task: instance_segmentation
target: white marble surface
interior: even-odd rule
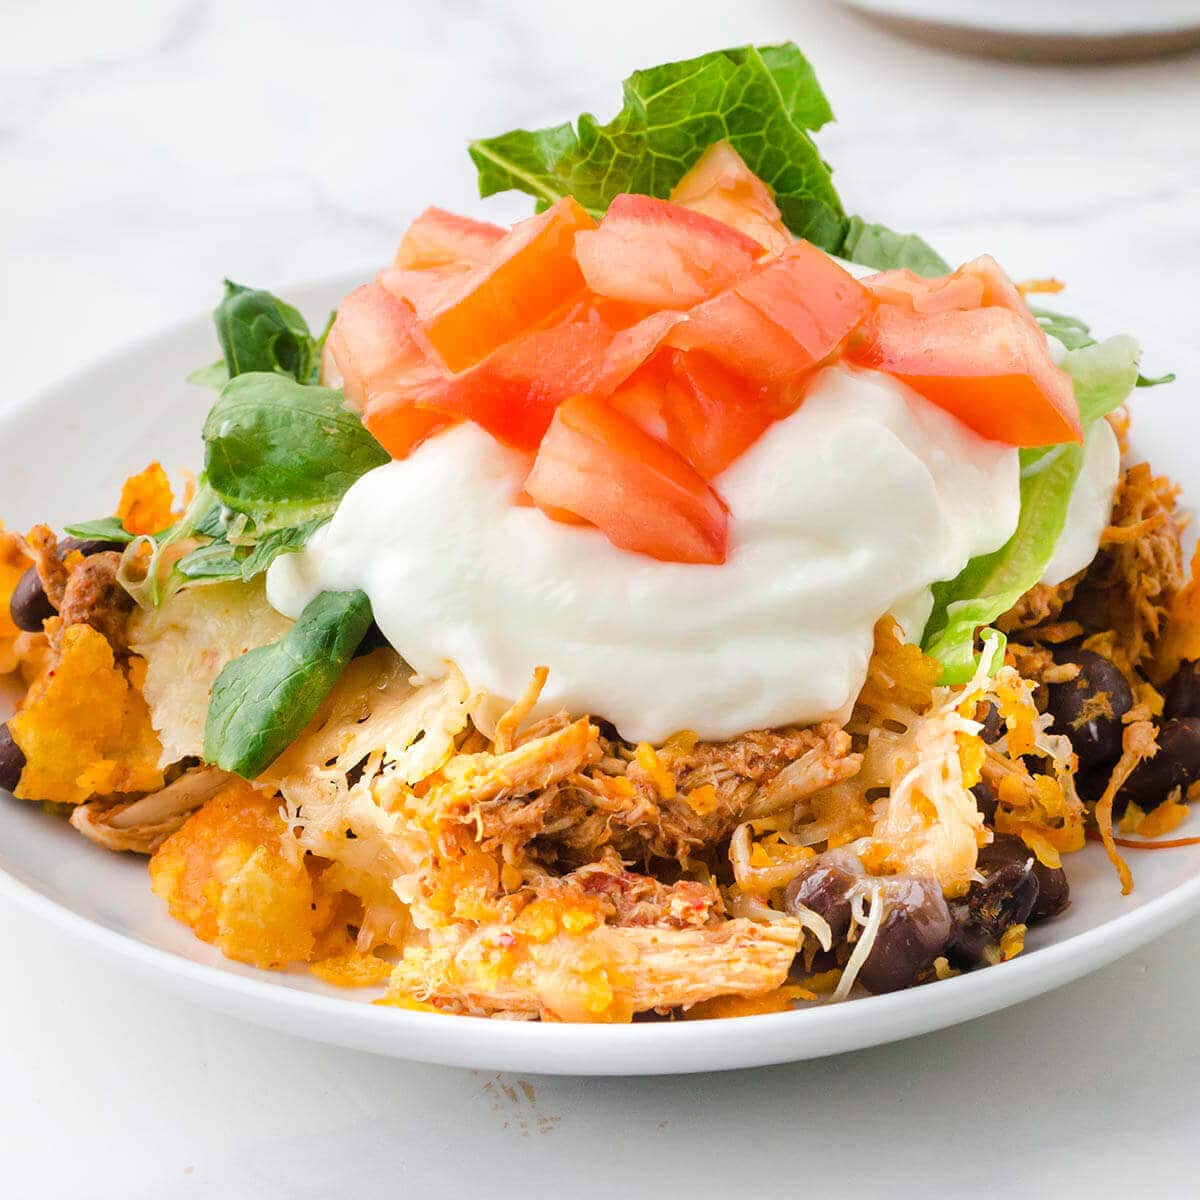
[[[428,202],[479,212],[464,143],[473,135],[617,106],[617,83],[628,68],[738,42],[795,38],[812,56],[841,120],[820,137],[850,207],[923,232],[951,258],[990,249],[1017,275],[1056,274],[1194,346],[1200,245],[1200,58],[1089,69],[1029,67],[956,58],[888,39],[829,5],[801,0],[698,0],[569,6],[547,0],[308,4],[3,0],[0,16],[0,318],[10,397],[215,300],[221,275],[267,285],[385,259],[403,222]],[[1199,923],[1089,979],[1007,1013],[904,1044],[827,1061],[724,1076],[638,1081],[526,1081],[409,1065],[301,1043],[192,1009],[133,983],[11,907],[0,908],[0,1194],[42,1198],[425,1196],[661,1196],[699,1185],[706,1194],[825,1195],[850,1185],[860,1195],[1037,1195],[1196,1195]],[[502,217],[523,211],[512,197],[487,206]]]

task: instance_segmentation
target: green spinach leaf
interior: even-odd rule
[[[316,382],[319,376],[321,340],[312,336],[305,320],[298,310],[266,290],[248,288],[226,279],[224,296],[213,314],[228,379],[250,372],[277,372],[291,377],[301,383]],[[216,369],[201,368],[205,385],[212,386],[216,383]]]
[[[709,145],[727,138],[750,168],[772,187],[785,222],[793,232],[833,252],[841,248],[846,220],[830,174],[809,134],[832,118],[831,110],[808,62],[794,44],[736,48],[635,72],[623,84],[624,107],[612,121],[604,125],[585,113],[576,122],[534,131],[517,130],[471,143],[469,151],[478,170],[481,197],[516,188],[536,198],[539,211],[569,194],[595,216],[601,216],[615,195],[630,191],[664,198]]]
[[[340,391],[312,385],[304,386],[281,375],[256,372],[237,376],[224,386],[205,423],[205,481],[217,499],[227,507],[250,518],[259,535],[329,517],[349,486],[366,472],[389,461],[389,455],[368,432],[357,415],[346,408]]]
[[[125,529],[118,517],[112,516],[65,526],[64,530],[69,536],[86,540],[99,540],[127,544],[133,541],[136,536]]]
[[[190,552],[177,562],[174,569],[183,579],[213,581],[236,578],[247,582],[267,569],[278,555],[302,550],[315,530],[325,523],[324,517],[297,526],[282,528],[266,534],[249,544],[232,544],[223,536]]]
[[[249,651],[226,665],[213,686],[205,729],[204,759],[250,780],[258,777],[300,733],[332,689],[371,624],[370,602],[362,591],[321,593],[308,604],[297,621],[279,641]]]

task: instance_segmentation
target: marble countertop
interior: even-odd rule
[[[385,261],[403,224],[428,202],[505,219],[526,211],[515,196],[480,204],[464,146],[471,136],[618,107],[618,82],[633,67],[747,41],[797,40],[813,60],[840,120],[819,136],[849,207],[922,233],[951,259],[990,250],[1018,277],[1050,274],[1115,303],[1164,336],[1196,345],[1194,278],[1200,267],[1200,58],[1086,68],[1033,66],[960,58],[890,38],[832,5],[801,0],[707,0],[567,6],[546,0],[314,5],[173,0],[113,3],[0,1],[0,315],[9,397],[23,395],[99,354],[216,302],[221,276],[268,286]],[[524,1080],[400,1063],[303,1043],[194,1009],[133,982],[11,906],[1,906],[0,1163],[6,1194],[44,1198],[422,1196],[657,1196],[700,1182],[714,1196],[751,1183],[766,1197],[846,1187],[865,1195],[1143,1195],[1194,1195],[1200,1034],[1193,997],[1200,979],[1200,923],[1194,923],[1097,975],[1016,1009],[918,1040],[819,1062],[728,1075],[644,1080]]]

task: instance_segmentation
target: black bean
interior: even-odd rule
[[[794,914],[800,904],[818,914],[829,924],[834,943],[840,942],[848,933],[851,916],[851,907],[847,894],[860,876],[831,855],[822,855],[812,862],[805,871],[790,882],[784,894],[784,908]]]
[[[1176,717],[1193,716],[1200,716],[1200,661],[1184,661],[1168,684],[1164,693],[1164,717],[1168,719]]]
[[[982,780],[970,789],[975,798],[978,810],[989,825],[994,822],[998,801],[998,796],[990,784],[986,780]]]
[[[1027,923],[1037,906],[1041,890],[1034,855],[1017,838],[1001,837],[980,851],[977,868],[984,877],[983,881],[973,883],[965,896],[950,903],[949,907],[954,924],[948,951],[950,957],[962,965],[973,966],[986,961],[985,951],[999,942],[1001,936],[1011,925]]]
[[[1051,868],[1042,864],[1020,838],[1009,834],[996,834],[992,843],[978,851],[977,869],[984,875],[1007,863],[1030,864],[1039,886],[1038,898],[1030,915],[1032,921],[1056,915],[1067,907],[1069,900],[1069,886],[1065,872],[1062,868]]]
[[[889,992],[912,986],[945,950],[952,930],[951,916],[937,881],[908,877],[894,877],[888,881],[888,888],[884,896],[885,912],[873,946],[858,975],[858,981],[872,993]]]
[[[2,723],[0,727],[0,788],[11,792],[15,790],[26,762],[25,755],[13,739],[7,723]]]
[[[1139,764],[1117,794],[1114,810],[1122,810],[1131,801],[1147,812],[1168,798],[1175,788],[1185,789],[1200,777],[1200,717],[1176,717],[1164,723],[1158,733],[1158,753]]]
[[[985,743],[991,744],[999,740],[1005,729],[1000,717],[999,708],[991,701],[978,705],[982,712],[977,711],[976,718],[982,723],[983,727],[979,735]]]
[[[1073,649],[1070,660],[1079,666],[1080,674],[1074,680],[1049,685],[1047,710],[1054,718],[1053,731],[1067,735],[1078,758],[1081,771],[1110,764],[1120,756],[1123,727],[1120,718],[1132,707],[1133,699],[1128,681],[1111,661],[1091,651]]]
[[[46,595],[35,567],[30,566],[24,573],[13,590],[10,600],[10,614],[13,622],[19,629],[30,632],[41,632],[45,620],[55,615],[56,610]],[[58,549],[61,556],[77,550],[86,557],[103,551],[123,549],[121,543],[91,539],[66,538],[59,541]]]

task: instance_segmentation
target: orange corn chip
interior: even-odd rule
[[[311,878],[299,851],[284,844],[285,826],[277,801],[239,780],[227,786],[187,820],[152,856],[149,866],[152,890],[167,903],[172,916],[189,926],[198,937],[217,946],[228,957],[264,968],[279,969],[295,961],[306,961],[313,948],[316,916]]]
[[[27,760],[15,793],[22,799],[78,804],[94,795],[150,791],[162,787],[164,780],[158,762],[162,747],[152,727],[145,701],[115,662],[112,649],[104,637],[88,625],[71,625],[63,634],[59,660],[33,686],[22,709],[9,722],[10,733]]]
[[[125,529],[134,534],[145,535],[157,533],[171,525],[174,519],[172,508],[174,498],[167,474],[161,464],[156,461],[151,463],[140,473],[130,476],[123,485],[117,513]]]

